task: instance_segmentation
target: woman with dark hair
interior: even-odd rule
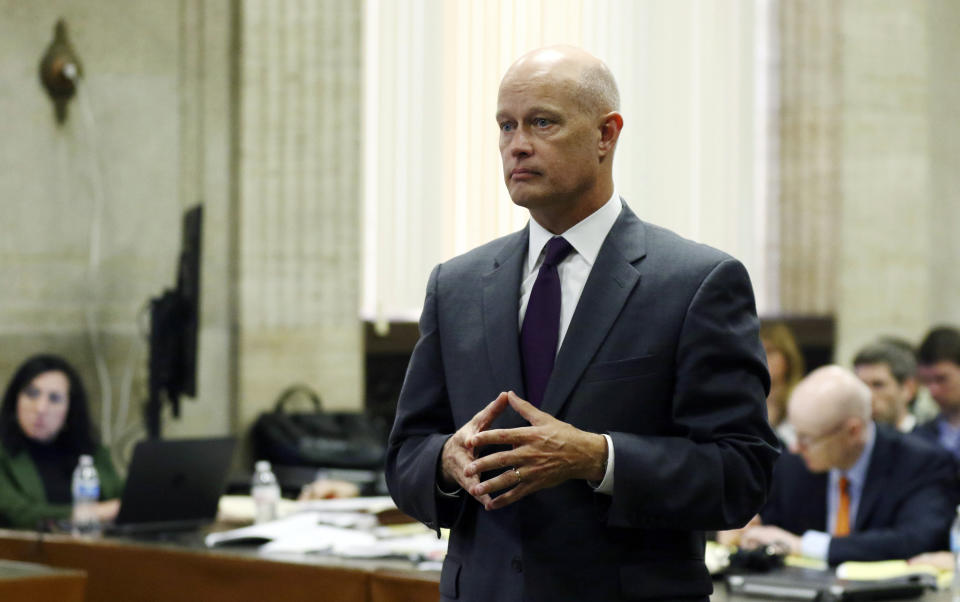
[[[101,483],[100,500],[95,511],[102,521],[112,520],[118,512],[122,483],[111,461],[109,451],[100,444],[90,419],[85,389],[75,369],[63,358],[52,355],[36,355],[26,360],[16,371],[5,391],[0,406],[0,524],[20,528],[42,528],[47,521],[69,519],[72,511],[71,479],[81,454],[92,455]]]

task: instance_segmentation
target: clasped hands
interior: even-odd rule
[[[444,445],[441,460],[442,477],[448,486],[456,484],[473,497],[487,510],[502,508],[538,490],[555,486],[569,479],[582,479],[599,482],[604,478],[607,459],[607,445],[605,436],[580,430],[540,410],[512,392],[502,393],[449,438]],[[517,428],[487,430],[492,422],[509,407],[519,414],[531,425]],[[485,445],[511,445],[512,449],[477,457],[476,450]],[[484,481],[479,476],[486,471],[510,467],[507,471]],[[493,499],[490,494],[511,488]]]

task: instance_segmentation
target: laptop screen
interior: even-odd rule
[[[148,440],[138,443],[135,449],[115,526],[119,531],[128,530],[181,529],[195,527],[215,520],[220,497],[225,489],[236,441],[233,437],[205,439]]]

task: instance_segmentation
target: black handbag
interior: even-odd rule
[[[306,385],[293,385],[281,393],[272,411],[261,413],[252,429],[253,444],[258,458],[267,459],[274,465],[348,469],[381,470],[384,463],[388,430],[384,421],[362,413],[338,412],[324,412],[319,395]],[[312,412],[292,412],[288,407],[297,396],[310,402]]]

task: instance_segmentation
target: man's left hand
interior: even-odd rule
[[[529,427],[490,430],[477,433],[469,443],[474,449],[486,445],[512,445],[514,449],[490,454],[474,461],[466,467],[465,472],[468,477],[498,468],[512,467],[499,475],[474,485],[470,492],[475,498],[512,487],[509,491],[489,500],[484,506],[488,510],[502,508],[538,490],[555,486],[569,479],[582,479],[600,482],[604,477],[607,459],[607,442],[603,435],[582,431],[544,412],[509,391],[508,398],[509,405],[530,423]]]
[[[790,554],[798,555],[802,553],[802,538],[779,527],[768,525],[762,525],[747,528],[740,537],[740,546],[747,549],[757,548],[756,547],[773,545],[781,548],[786,552]]]

